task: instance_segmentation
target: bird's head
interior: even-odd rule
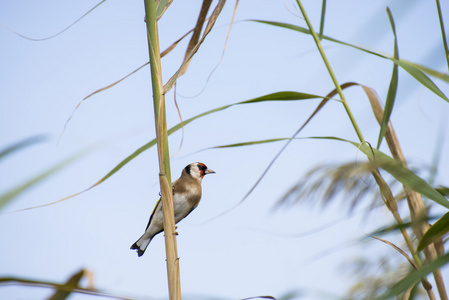
[[[195,162],[188,165],[184,168],[185,173],[196,179],[202,180],[203,177],[207,174],[215,173],[216,172],[210,169],[204,164],[199,162]]]

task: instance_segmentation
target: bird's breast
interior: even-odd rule
[[[198,204],[200,200],[201,196],[201,189],[196,188],[186,186],[188,187],[184,187],[183,191],[181,192],[175,189],[175,193],[173,197],[173,201],[175,216],[175,222],[178,222],[193,210]]]

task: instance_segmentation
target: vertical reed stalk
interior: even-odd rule
[[[342,91],[342,89],[337,80],[330,65],[329,61],[328,61],[323,49],[322,49],[320,40],[317,35],[313,29],[312,25],[300,0],[297,0],[297,3],[305,20],[313,38],[316,44],[324,63],[333,82],[339,96],[344,107],[360,141],[362,143],[365,141],[361,132],[349,107]]]
[[[165,97],[162,93],[163,89],[162,79],[161,62],[156,14],[155,0],[144,0],[149,50],[154,109],[154,113],[156,129],[157,145],[159,164],[159,169],[162,204],[166,251],[167,271],[169,294],[169,300],[181,300],[181,295],[179,264],[177,249],[172,192],[170,165],[165,105]]]

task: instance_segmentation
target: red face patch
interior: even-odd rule
[[[207,170],[207,166],[202,163],[198,163],[197,165],[200,173],[200,176],[202,179],[205,175],[205,171]]]

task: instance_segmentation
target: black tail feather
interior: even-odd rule
[[[132,250],[137,250],[138,257],[140,257],[144,254],[145,250],[141,250],[137,244],[138,243],[134,243],[130,248]]]

